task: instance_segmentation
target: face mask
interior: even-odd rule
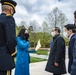
[[[63,36],[66,38],[68,38],[68,33],[67,32],[63,32]]]
[[[25,33],[28,34],[28,30],[25,30]]]
[[[51,32],[51,35],[54,37],[55,36],[55,32]]]

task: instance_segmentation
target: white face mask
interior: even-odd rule
[[[51,32],[51,34],[53,37],[57,34],[55,32]]]
[[[25,30],[26,35],[28,32],[28,30]]]
[[[63,32],[63,36],[66,38],[68,38],[68,33],[67,32]]]

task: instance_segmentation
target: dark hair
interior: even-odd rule
[[[76,18],[76,10],[74,13],[74,17]]]
[[[68,24],[64,26],[67,30],[72,30],[73,34],[74,33],[76,32],[76,26],[75,28],[74,24]]]
[[[25,29],[26,31],[25,27],[24,29],[21,29],[18,35],[18,37],[21,37],[22,39],[26,39],[26,41],[28,41],[29,35],[28,33],[25,33]]]
[[[59,27],[55,27],[55,31],[58,31],[59,34],[61,31]]]
[[[74,11],[74,14],[76,14],[76,11]]]
[[[72,32],[75,33],[76,33],[76,28],[72,29]]]

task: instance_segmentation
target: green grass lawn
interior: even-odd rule
[[[42,61],[46,61],[46,59],[43,59],[34,57],[30,57],[30,63],[41,62]],[[16,58],[14,59],[15,61],[16,64]]]
[[[34,57],[30,57],[30,63],[41,62],[42,61],[46,61],[46,59],[43,59]]]
[[[42,61],[46,61],[46,59],[43,59],[35,57],[30,57],[30,63],[41,62]],[[48,55],[48,50],[38,50],[36,53],[40,55],[40,54],[43,55]],[[16,57],[15,60],[16,62]]]
[[[46,61],[46,59],[43,59],[34,57],[30,57],[30,62],[33,63],[37,62]],[[36,53],[40,55],[48,55],[48,50],[38,50]]]
[[[37,53],[38,54],[44,55],[48,55],[48,50],[38,50]]]

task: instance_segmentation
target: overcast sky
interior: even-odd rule
[[[67,18],[69,19],[69,23],[73,23],[74,18],[73,17],[73,13],[76,9],[76,0],[60,0],[58,3],[58,0],[15,0],[17,3],[18,4],[16,8],[16,14],[14,16],[17,24],[18,26],[20,22],[23,21],[25,21],[28,25],[30,21],[37,20],[39,24],[40,25],[41,25],[43,21],[44,21],[46,16],[47,16],[47,14],[51,12],[53,8],[54,9],[56,7],[58,7],[60,11],[62,11],[65,15],[66,13]],[[1,13],[1,9],[0,11]]]

